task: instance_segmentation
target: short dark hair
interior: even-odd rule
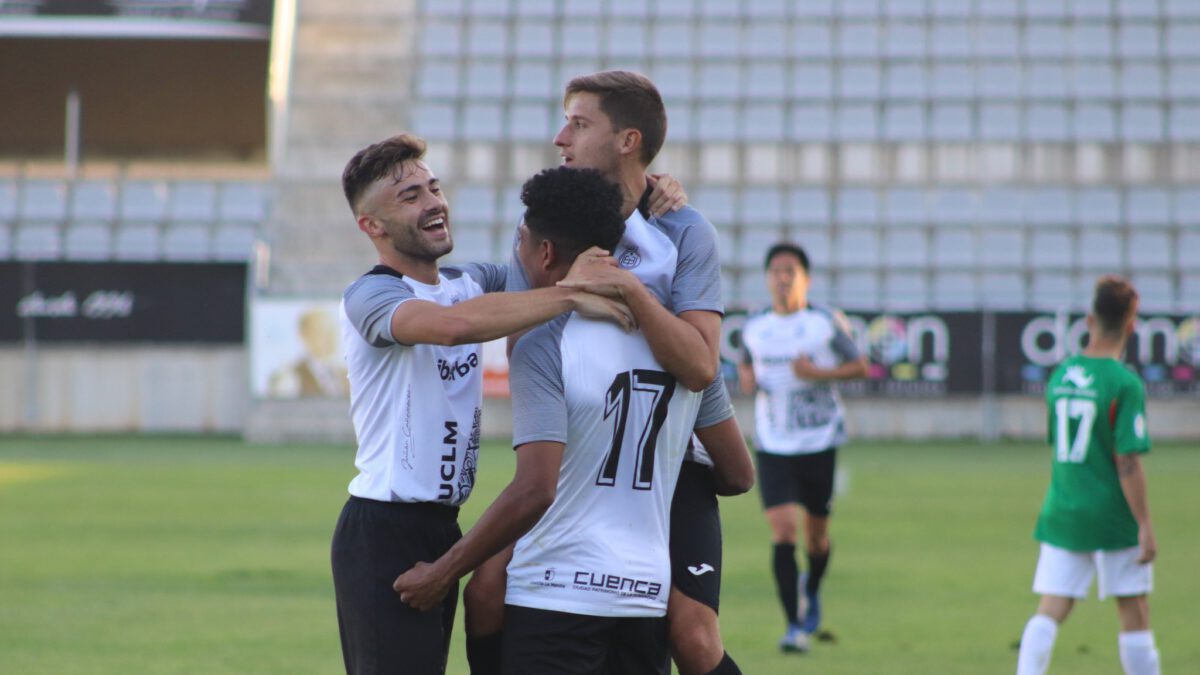
[[[567,84],[563,99],[564,107],[572,96],[579,93],[591,93],[598,96],[600,109],[610,118],[616,131],[629,128],[637,129],[641,134],[642,142],[640,159],[647,167],[658,154],[665,140],[667,129],[667,118],[661,94],[651,80],[643,75],[631,71],[611,70],[575,77]]]
[[[368,186],[384,176],[394,174],[403,163],[422,159],[426,151],[426,142],[421,138],[407,133],[403,133],[368,146],[358,151],[347,163],[342,174],[342,185],[345,196],[352,210],[357,213],[357,203]]]
[[[768,268],[774,257],[781,254],[787,254],[795,256],[807,274],[810,269],[810,265],[808,256],[802,247],[791,242],[781,242],[771,246],[766,253],[764,260],[764,269]]]
[[[624,234],[625,224],[622,214],[623,198],[619,187],[594,170],[557,167],[539,172],[523,184],[520,197],[526,207],[524,222],[530,233],[542,239],[553,241],[565,259],[572,260],[581,252],[592,246],[597,246],[612,252]]]
[[[1115,334],[1122,331],[1139,296],[1132,284],[1124,278],[1116,275],[1104,275],[1097,280],[1095,287],[1092,310],[1101,331],[1110,334]]]

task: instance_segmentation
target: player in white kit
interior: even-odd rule
[[[809,258],[801,247],[786,242],[771,247],[765,257],[766,276],[772,299],[772,308],[747,320],[742,333],[744,356],[738,372],[745,393],[757,391],[755,406],[758,473],[765,514],[772,531],[774,576],[788,626],[779,646],[785,651],[807,651],[809,635],[817,631],[821,623],[820,585],[832,551],[827,529],[832,505],[836,449],[845,442],[844,412],[833,381],[866,376],[868,364],[849,335],[845,321],[834,311],[807,303]],[[804,532],[809,563],[804,588],[807,610],[801,619],[798,596],[800,575],[794,558],[800,507],[805,511]]]

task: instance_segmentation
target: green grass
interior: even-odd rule
[[[17,438],[0,439],[0,673],[40,674],[161,673],[335,673],[341,669],[328,560],[329,539],[352,472],[352,448],[321,446],[248,446],[231,439],[155,437]],[[1013,645],[1036,602],[1029,589],[1037,549],[1029,534],[1047,479],[1048,451],[1037,445],[852,443],[840,455],[850,483],[838,499],[833,529],[836,551],[825,586],[826,626],[837,634],[837,644],[818,644],[808,656],[780,655],[775,646],[782,622],[769,571],[769,543],[755,494],[723,501],[726,563],[721,621],[728,649],[748,675],[783,673],[1004,673],[1015,669]],[[1185,672],[1200,662],[1200,642],[1195,640],[1195,608],[1200,605],[1200,539],[1194,532],[1200,505],[1200,448],[1160,444],[1146,462],[1160,548],[1151,613],[1166,672]],[[1112,601],[1082,603],[1060,634],[1052,668],[1055,673],[1117,673],[1116,618]],[[500,444],[488,444],[481,462],[480,485],[462,517],[466,528],[512,475],[512,453]],[[452,646],[450,673],[466,673],[461,631]]]

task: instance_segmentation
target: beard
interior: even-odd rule
[[[442,240],[432,240],[427,237],[419,225],[403,226],[398,226],[391,229],[392,246],[397,252],[407,257],[425,261],[435,261],[451,252],[453,248],[453,238],[448,226],[450,222],[447,220],[446,238]]]

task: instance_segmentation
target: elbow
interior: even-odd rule
[[[474,327],[468,319],[461,317],[447,317],[442,319],[436,329],[433,343],[442,346],[456,346],[479,341],[474,334]]]
[[[688,373],[686,377],[677,378],[682,385],[692,392],[702,392],[711,384],[718,374],[718,368],[717,364],[711,364],[711,367],[704,367],[701,369],[696,369]]]
[[[556,482],[547,484],[536,484],[527,486],[523,493],[522,503],[525,507],[532,521],[536,522],[548,510],[555,500],[556,496]]]
[[[732,476],[721,476],[716,482],[716,493],[720,496],[735,496],[747,493],[754,487],[756,477],[752,465],[749,470],[740,472]]]

